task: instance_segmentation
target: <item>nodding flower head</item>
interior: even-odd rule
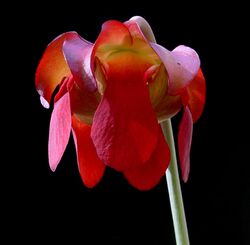
[[[124,174],[129,183],[140,190],[146,190],[155,186],[164,174],[169,164],[171,157],[168,145],[158,123],[174,116],[183,108],[183,116],[180,124],[178,136],[179,156],[183,180],[187,182],[189,171],[189,155],[191,144],[193,123],[197,121],[202,113],[205,101],[205,80],[201,71],[199,57],[193,49],[182,45],[170,51],[156,43],[154,35],[150,26],[142,17],[136,16],[123,23],[113,20],[105,22],[97,39],[94,44],[87,41],[74,32],[67,32],[54,39],[47,47],[38,66],[36,74],[36,87],[41,99],[42,105],[48,108],[55,88],[59,86],[59,90],[54,98],[54,106],[51,118],[49,137],[49,162],[51,169],[55,170],[64,152],[72,130],[75,144],[80,175],[85,185],[92,188],[101,180],[106,167],[110,167]]]

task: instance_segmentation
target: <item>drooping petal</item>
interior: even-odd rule
[[[66,38],[63,45],[63,52],[68,65],[74,78],[74,79],[80,88],[86,91],[93,92],[96,90],[96,83],[91,71],[90,64],[90,58],[93,44],[89,42],[77,35],[73,36],[75,37]]]
[[[99,157],[108,165],[119,171],[129,168],[134,165],[142,165],[149,158],[156,146],[157,138],[156,130],[157,126],[156,116],[151,107],[149,100],[143,101],[142,100],[144,96],[140,91],[137,94],[135,91],[129,94],[126,99],[121,97],[121,93],[110,92],[107,90],[94,116],[91,134],[94,143]],[[134,107],[132,104],[130,98],[137,96],[134,100]]]
[[[143,165],[150,157],[156,146],[158,139],[158,126],[156,117],[150,101],[148,88],[144,80],[144,74],[152,65],[156,65],[160,63],[159,58],[148,43],[141,38],[137,38],[132,35],[124,24],[116,21],[109,21],[104,24],[101,32],[94,46],[92,54],[93,66],[93,74],[98,68],[101,73],[101,83],[105,85],[105,89],[101,89],[103,94],[102,100],[96,111],[93,121],[91,135],[99,157],[104,163],[119,171],[128,169],[135,165]]]
[[[131,18],[130,19],[130,20],[124,23],[129,28],[130,32],[134,33],[137,32],[142,32],[142,33],[146,39],[150,42],[154,42],[155,44],[156,40],[154,34],[149,24],[143,17],[139,16],[135,16]],[[135,24],[139,27],[140,28],[136,28]]]
[[[184,110],[181,122],[180,123],[178,133],[178,147],[179,153],[180,167],[182,175],[183,182],[187,182],[189,174],[190,168],[190,152],[192,139],[193,123],[192,116],[190,111],[188,107],[185,107]]]
[[[124,172],[125,177],[126,177],[130,184],[140,190],[148,190],[152,188],[156,185],[157,185],[161,178],[164,174],[169,164],[170,158],[170,153],[169,148],[159,127],[159,136],[157,146],[155,150],[148,161],[142,166],[138,167],[125,171]]]
[[[91,136],[97,151],[98,156],[102,159],[104,163],[119,171],[128,169],[135,165],[142,165],[149,159],[156,146],[158,139],[158,125],[155,113],[152,107],[147,86],[143,81],[144,71],[147,71],[148,63],[144,64],[143,59],[130,52],[114,56],[108,63],[110,68],[107,72],[107,85],[101,102],[96,111],[93,121]]]
[[[188,106],[191,113],[192,114],[193,122],[194,123],[199,119],[203,111],[205,103],[206,97],[206,86],[205,79],[204,77],[201,69],[200,68],[196,76],[190,83],[184,92],[183,91],[182,98],[183,104]]]
[[[179,46],[171,52],[163,47],[155,43],[151,43],[152,47],[158,55],[164,64],[169,76],[169,80],[168,93],[170,95],[177,95],[181,93],[184,88],[188,86],[191,81],[196,75],[198,71],[200,66],[200,62],[199,57],[196,52],[192,49],[183,45]]]
[[[104,174],[105,166],[102,162],[98,157],[90,135],[91,130],[91,126],[87,125],[83,122],[76,117],[78,116],[72,116],[72,126],[74,139],[78,161],[78,165],[80,173],[82,180],[87,187],[92,188],[98,184]]]
[[[64,152],[69,140],[71,128],[71,119],[70,100],[69,93],[67,92],[56,102],[55,103],[53,111],[51,117],[49,135],[48,151],[49,155],[49,164],[52,171],[55,171],[58,164],[59,163]]]
[[[36,88],[41,97],[41,101],[43,106],[47,108],[49,107],[50,99],[51,101],[51,96],[54,90],[64,77],[68,77],[70,75],[70,71],[68,66],[64,58],[62,50],[63,43],[66,38],[68,39],[72,38],[78,34],[74,32],[68,32],[59,36],[50,43],[46,49],[41,59],[36,72],[35,78],[35,82]]]

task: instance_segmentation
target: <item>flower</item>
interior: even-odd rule
[[[101,179],[107,166],[123,173],[130,184],[141,190],[147,190],[155,186],[164,174],[169,164],[171,157],[168,145],[165,140],[159,124],[162,121],[172,117],[183,108],[183,116],[180,124],[178,136],[179,157],[183,180],[187,182],[189,171],[189,156],[191,143],[193,123],[197,121],[201,114],[205,103],[205,80],[201,71],[199,57],[193,49],[182,45],[170,51],[156,43],[153,33],[148,23],[141,17],[137,16],[124,23],[114,20],[107,21],[102,25],[102,29],[94,44],[87,41],[74,32],[67,32],[54,39],[47,47],[38,66],[36,73],[36,88],[40,96],[41,102],[44,107],[49,108],[50,100],[55,89],[59,86],[59,90],[54,98],[54,106],[50,123],[48,151],[50,168],[54,171],[59,163],[67,145],[72,131],[77,154],[79,171],[84,184],[88,187],[94,187]]]

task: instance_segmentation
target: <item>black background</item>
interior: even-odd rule
[[[203,71],[207,81],[207,100],[204,113],[199,121],[195,123],[191,156],[191,168],[190,179],[186,185],[181,182],[191,244],[250,244],[249,220],[250,194],[249,173],[248,169],[249,161],[249,119],[247,119],[249,110],[248,87],[249,79],[246,63],[242,57],[246,56],[245,36],[243,8],[226,5],[219,6],[206,3],[192,5],[178,3],[171,5],[167,2],[165,6],[156,2],[140,4],[132,2],[101,3],[60,3],[57,8],[44,3],[38,3],[33,6],[15,6],[15,12],[9,12],[14,22],[8,30],[4,39],[9,45],[7,63],[7,79],[5,83],[12,88],[2,91],[11,92],[8,100],[3,105],[8,105],[3,121],[8,123],[8,137],[5,141],[5,149],[8,154],[7,170],[2,171],[3,186],[6,191],[6,221],[5,226],[10,233],[9,239],[17,239],[36,244],[40,241],[73,244],[134,244],[174,244],[174,236],[165,178],[152,191],[140,192],[129,186],[121,174],[109,169],[98,186],[91,190],[84,187],[79,176],[72,137],[56,173],[52,173],[49,169],[47,157],[47,142],[51,110],[45,110],[41,105],[34,84],[34,76],[36,67],[47,44],[54,38],[64,32],[74,30],[88,40],[94,42],[100,31],[102,22],[111,19],[125,21],[135,15],[140,15],[147,19],[151,26],[159,43],[171,50],[180,44],[184,44],[193,48],[199,53]],[[180,116],[173,119],[174,131],[176,132]]]

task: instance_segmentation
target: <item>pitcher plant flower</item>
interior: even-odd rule
[[[171,118],[181,111],[183,115],[179,126],[178,141],[179,162],[183,180],[187,182],[190,168],[189,156],[191,145],[193,124],[198,120],[202,113],[205,101],[205,80],[202,73],[198,54],[191,48],[181,45],[170,51],[156,43],[151,27],[142,17],[136,16],[123,23],[113,20],[105,22],[97,39],[94,43],[89,42],[81,37],[75,32],[64,33],[55,39],[47,46],[36,71],[35,84],[43,106],[49,108],[55,89],[60,88],[54,97],[54,106],[50,122],[48,152],[50,169],[54,172],[61,159],[69,140],[72,131],[76,150],[79,170],[82,180],[86,186],[92,188],[99,182],[103,175],[106,167],[111,167],[117,171],[122,172],[130,184],[140,190],[147,190],[153,188],[160,180],[167,169],[172,156],[159,124],[160,123]]]

